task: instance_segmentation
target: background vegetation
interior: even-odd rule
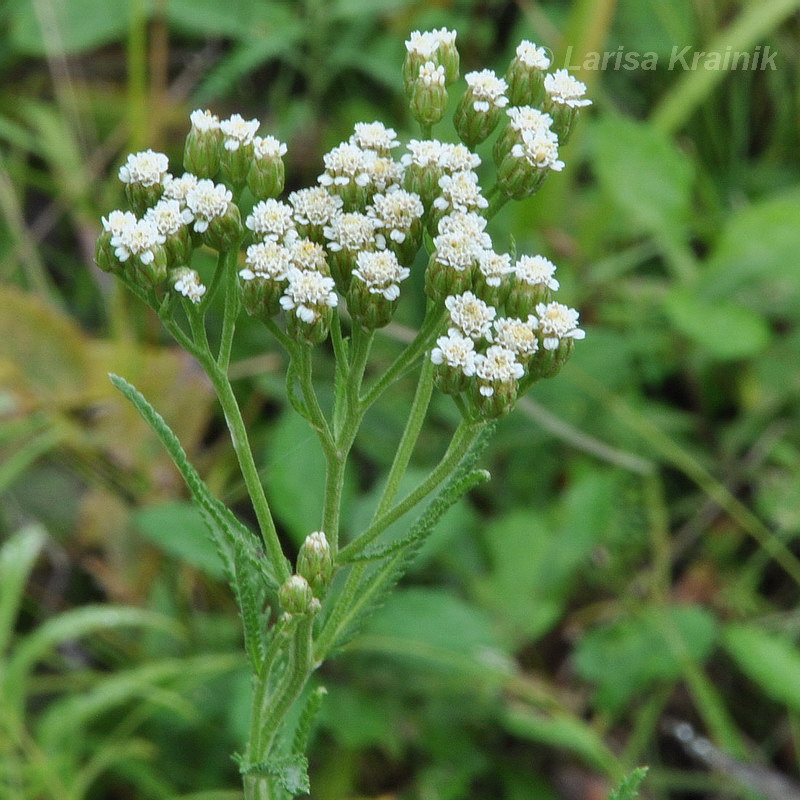
[[[152,146],[178,166],[190,110],[207,105],[222,117],[239,110],[288,143],[288,188],[314,182],[325,151],[349,135],[354,121],[382,119],[407,139],[417,135],[405,109],[400,78],[403,40],[416,27],[456,27],[465,70],[504,67],[521,37],[552,47],[560,67],[565,53],[624,49],[659,54],[657,71],[583,71],[595,104],[564,153],[568,165],[536,198],[506,207],[493,224],[494,237],[556,261],[565,301],[579,308],[589,334],[559,379],[539,384],[499,428],[488,458],[493,480],[447,516],[407,581],[358,638],[318,676],[327,691],[311,754],[316,799],[592,800],[638,763],[651,766],[642,794],[649,798],[796,798],[800,747],[800,547],[800,134],[800,47],[796,0],[581,0],[561,2],[362,0],[10,0],[0,6],[0,796],[17,800],[226,800],[240,796],[232,753],[246,738],[248,687],[235,611],[200,523],[167,456],[106,377],[110,369],[135,383],[167,419],[216,493],[247,519],[245,496],[209,387],[192,361],[164,339],[157,322],[91,263],[100,216],[123,203],[116,171],[127,153]],[[315,505],[322,467],[315,440],[284,402],[281,357],[266,332],[243,319],[232,366],[285,540],[292,546],[319,523]],[[389,463],[404,420],[400,395],[381,403],[358,442],[347,511],[351,528],[366,514],[377,477]],[[775,71],[667,70],[674,45],[701,50],[771,48],[778,52]],[[416,457],[419,468],[434,462],[458,413],[441,397]],[[375,351],[380,359],[418,320],[409,299]],[[692,746],[681,723],[690,723],[712,746]]]

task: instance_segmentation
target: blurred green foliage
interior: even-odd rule
[[[534,800],[635,796],[639,775],[622,780],[638,763],[651,765],[639,792],[646,798],[771,797],[768,779],[779,773],[798,779],[800,452],[800,95],[799,2],[719,0],[520,1],[308,0],[10,0],[0,10],[0,614],[0,795],[15,800],[106,798],[228,800],[238,796],[238,775],[229,755],[246,736],[248,694],[235,611],[180,478],[160,444],[106,380],[111,369],[135,383],[166,418],[213,491],[247,520],[243,489],[207,384],[189,359],[166,341],[155,321],[90,263],[101,215],[122,204],[116,169],[130,149],[162,148],[177,166],[190,110],[201,105],[255,117],[288,144],[289,189],[314,181],[324,151],[349,135],[354,121],[382,119],[406,140],[415,136],[399,90],[403,41],[412,29],[444,25],[457,29],[465,69],[504,69],[519,38],[530,38],[577,64],[591,50],[655,51],[659,69],[583,71],[595,105],[562,155],[569,166],[535,198],[505,209],[493,223],[494,239],[554,258],[570,304],[579,308],[589,334],[557,383],[541,383],[499,429],[485,460],[494,478],[446,516],[405,583],[318,679],[327,689],[310,759],[315,799],[340,800],[372,797]],[[318,452],[283,398],[281,358],[261,327],[243,319],[231,369],[288,547],[317,525]],[[410,383],[380,403],[365,424],[348,490],[347,525],[368,517],[380,474],[390,465],[413,388]],[[703,50],[770,48],[778,53],[775,71],[667,70],[672,47]],[[414,458],[417,469],[434,463],[458,413],[441,397]],[[705,763],[683,749],[662,723],[687,719],[729,759]],[[419,315],[410,300],[374,354],[386,360]],[[323,351],[315,368],[329,377],[332,368]]]

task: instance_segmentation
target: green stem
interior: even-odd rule
[[[443,307],[433,310],[429,307],[428,312],[415,338],[411,343],[395,360],[386,371],[367,391],[361,400],[362,405],[366,408],[372,405],[387,388],[413,366],[416,361],[432,342],[438,332],[445,313]]]
[[[218,256],[217,262],[213,276],[205,294],[198,305],[201,315],[205,313],[210,305],[218,289],[222,277],[225,273],[226,257],[225,251],[221,251]]]
[[[490,220],[508,203],[511,198],[503,192],[497,192],[491,199],[488,207],[485,212],[485,217]]]
[[[433,389],[434,363],[429,359],[424,359],[419,381],[410,411],[408,420],[392,464],[383,493],[373,517],[373,521],[386,512],[395,498],[402,480],[406,472],[412,453],[417,441],[426,415]]]
[[[225,285],[225,294],[223,324],[217,363],[221,371],[226,372],[229,365],[236,320],[240,310],[240,301],[237,282],[236,267],[239,250],[238,245],[226,253],[223,265],[225,272],[222,278]]]
[[[346,563],[354,557],[358,555],[390,525],[417,505],[446,479],[458,465],[475,440],[484,423],[477,425],[462,421],[456,430],[446,452],[439,463],[424,481],[398,503],[375,519],[359,537],[340,551],[338,558],[339,563]]]
[[[321,632],[317,638],[315,649],[315,657],[317,661],[323,661],[327,656],[330,649],[334,644],[340,628],[344,619],[352,609],[353,603],[360,588],[362,579],[367,569],[366,564],[357,563],[352,566],[342,591],[335,599],[333,610],[325,622]]]

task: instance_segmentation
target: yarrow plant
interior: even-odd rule
[[[115,375],[112,379],[154,429],[180,469],[216,545],[241,612],[254,689],[249,740],[239,760],[247,800],[276,800],[309,791],[304,749],[322,692],[308,689],[312,673],[347,640],[400,577],[446,509],[489,474],[475,466],[493,422],[507,414],[535,382],[556,375],[583,335],[577,311],[553,299],[559,288],[555,265],[543,256],[497,252],[487,225],[504,203],[533,195],[550,173],[563,170],[558,147],[570,135],[580,108],[588,104],[583,85],[562,70],[550,75],[545,50],[522,41],[503,78],[488,69],[467,73],[453,121],[459,144],[433,139],[432,126],[443,119],[460,71],[455,32],[443,29],[411,34],[402,71],[410,110],[423,133],[402,147],[396,132],[377,121],[358,123],[351,137],[327,153],[316,185],[291,192],[283,202],[287,146],[270,135],[259,136],[260,123],[235,114],[224,121],[206,109],[192,112],[180,178],[170,174],[167,156],[150,150],[130,155],[118,173],[132,210],[109,212],[97,243],[96,261],[157,312],[167,330],[205,369],[218,395],[259,528],[256,536],[209,492],[164,421],[134,387]],[[228,374],[236,323],[242,309],[259,321],[288,354],[287,398],[319,438],[328,468],[318,530],[309,533],[293,566],[284,553]],[[416,369],[419,383],[374,515],[364,530],[345,541],[339,532],[345,467],[365,413],[397,381]],[[413,491],[399,498],[400,489],[435,388],[452,397],[462,419],[438,465]],[[423,271],[427,310],[414,339],[377,375],[368,360],[375,331],[390,324],[412,273]],[[322,407],[312,371],[314,348],[328,340],[336,360],[333,408]],[[402,538],[382,542],[387,527],[428,500],[427,505]],[[205,321],[210,305],[221,296],[223,325],[214,348]],[[217,252],[216,269],[204,280],[191,264],[200,248]],[[493,170],[476,151],[494,132]],[[494,174],[493,185],[485,193],[481,181]]]

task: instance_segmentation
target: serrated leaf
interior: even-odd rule
[[[783,636],[746,624],[730,624],[724,629],[722,641],[725,648],[743,672],[760,687],[765,694],[774,700],[787,706],[795,711],[800,711],[800,683],[798,679],[800,672],[800,649],[795,642]]]
[[[223,559],[227,575],[237,591],[235,584],[237,571],[246,568],[252,569],[255,574],[259,575],[271,586],[277,588],[277,583],[270,564],[260,555],[256,538],[209,490],[189,461],[177,438],[162,418],[133,386],[119,376],[110,375],[111,382],[126,396],[157,435],[185,480],[193,499],[201,509],[209,531]]]
[[[666,296],[664,308],[668,316],[679,331],[696,343],[711,356],[724,360],[746,358],[756,355],[766,347],[770,338],[769,328],[765,320],[755,312],[736,303],[723,299],[708,301],[687,290],[675,290]]]
[[[310,791],[310,783],[308,775],[308,762],[305,756],[298,754],[293,755],[277,756],[266,761],[251,765],[243,765],[240,772],[244,775],[254,775],[275,778],[282,788],[293,796],[300,793],[307,795]]]
[[[639,797],[639,788],[641,784],[646,776],[648,771],[648,767],[641,767],[634,770],[623,779],[617,788],[614,789],[609,796],[608,800],[634,800]]]

